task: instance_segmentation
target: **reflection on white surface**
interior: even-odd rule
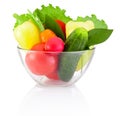
[[[78,116],[76,115],[80,114],[83,116],[87,116],[85,115],[89,114],[88,107],[85,99],[83,95],[80,91],[76,86],[66,87],[40,87],[36,86],[32,89],[31,89],[29,93],[24,98],[19,110],[19,115],[22,116],[65,116],[63,115],[72,116]]]

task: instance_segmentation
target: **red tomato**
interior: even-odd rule
[[[35,51],[37,52],[28,52],[26,56],[25,61],[28,67],[31,72],[37,75],[46,75],[55,71],[57,67],[58,63],[58,57],[54,55],[55,56],[47,54],[39,52],[40,51]]]
[[[47,75],[46,75],[49,79],[58,80],[59,80],[59,77],[57,72],[56,71],[51,73]]]
[[[44,51],[45,49],[45,44],[43,43],[37,43],[39,44],[35,44],[32,48],[31,50],[33,50]]]
[[[51,38],[47,41],[45,45],[45,49],[46,51],[57,52],[62,52],[64,49],[64,43],[62,39],[58,37],[55,37]]]
[[[64,34],[65,35],[66,35],[66,31],[65,24],[64,22],[60,20],[56,20],[56,21],[62,30]]]

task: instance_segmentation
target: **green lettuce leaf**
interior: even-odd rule
[[[104,20],[100,20],[95,16],[97,15],[92,14],[90,18],[90,16],[82,17],[78,16],[77,19],[77,21],[83,21],[84,22],[90,20],[94,23],[95,28],[102,28],[107,29],[108,27]]]
[[[49,15],[51,17],[56,20],[57,19],[58,19],[66,23],[71,20],[73,20],[68,16],[66,16],[65,12],[67,11],[65,10],[60,8],[59,6],[53,7],[52,4],[47,5],[49,6],[43,6],[45,5],[40,6],[43,8],[38,10],[40,11],[37,10],[39,9],[35,10],[40,13],[41,13],[42,17],[42,21],[44,22],[44,20],[43,13],[45,15]],[[34,13],[35,13],[35,12],[34,11]]]

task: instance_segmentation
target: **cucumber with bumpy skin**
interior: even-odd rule
[[[84,50],[86,46],[88,39],[88,33],[86,29],[82,28],[76,28],[68,37],[66,40],[65,45],[65,51],[77,51]]]
[[[81,50],[83,50],[86,46],[88,39],[88,32],[83,28],[78,28],[74,30],[68,37],[65,44],[65,51],[69,51],[67,52],[64,52],[60,54],[60,58],[58,70],[59,78],[63,81],[68,82],[72,77],[75,71],[78,64],[80,58],[82,54],[82,52],[79,52]],[[70,51],[74,51],[72,52],[68,52]],[[75,51],[78,51],[78,52],[73,52]]]
[[[72,77],[75,71],[79,61],[81,54],[77,53],[78,52],[74,53],[69,52],[65,53],[64,52],[62,53],[61,53],[59,58],[60,60],[59,59],[58,73],[60,80],[61,80],[65,82],[71,81],[70,80]]]

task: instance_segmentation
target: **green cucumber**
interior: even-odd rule
[[[64,52],[60,54],[59,61],[58,72],[59,78],[63,81],[67,82],[70,81],[75,71],[78,64],[79,60],[81,56],[84,52],[79,52],[80,50],[84,50],[86,46],[88,39],[88,32],[83,28],[78,28],[74,30],[68,37],[65,44],[65,51],[66,51],[68,52]],[[74,52],[69,52],[69,51],[73,51]]]
[[[75,71],[79,61],[81,55],[79,51],[79,54],[77,51],[76,53],[74,52],[70,53],[72,52],[66,52],[64,53],[65,52],[61,53],[59,59],[60,59],[59,62],[58,69],[58,73],[59,77],[62,81],[67,82],[71,79]]]
[[[65,45],[65,51],[77,51],[84,50],[88,41],[88,33],[86,29],[82,28],[76,28],[68,37],[66,40]]]

